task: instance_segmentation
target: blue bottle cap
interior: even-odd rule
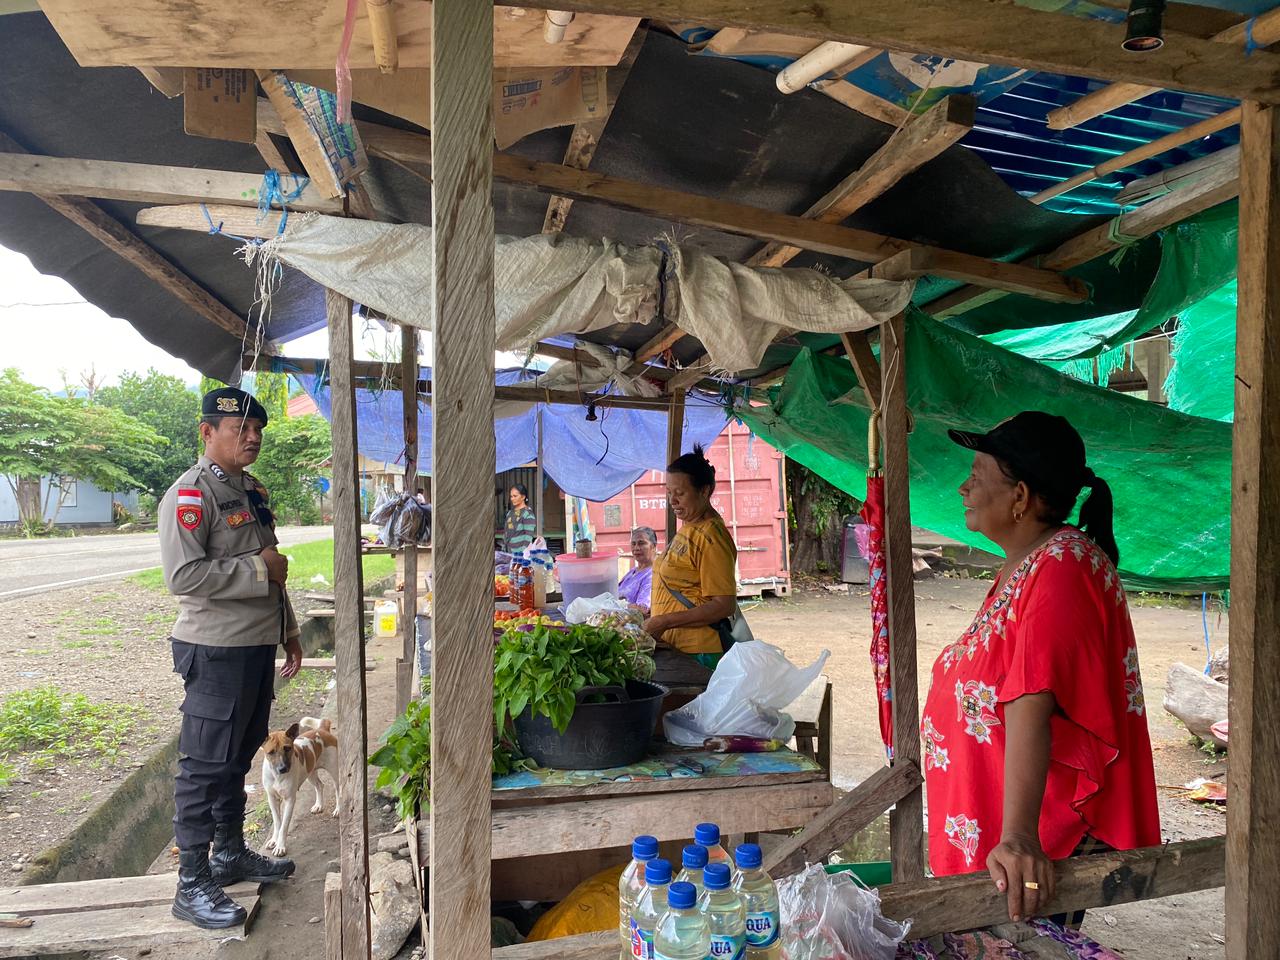
[[[707,865],[708,859],[708,853],[706,847],[696,844],[684,846],[682,853],[682,863],[683,867],[691,869],[702,869]]]
[[[761,848],[756,844],[742,844],[737,847],[735,857],[739,869],[755,869],[760,867],[762,863],[762,855]]]
[[[634,859],[641,861],[647,861],[656,858],[658,854],[658,842],[654,836],[642,835],[634,838],[632,846],[632,854]]]
[[[711,823],[701,823],[696,825],[694,838],[696,843],[703,845],[705,847],[714,846],[720,842],[720,831],[718,825]]]
[[[651,886],[660,886],[671,883],[672,871],[670,862],[664,859],[657,858],[647,861],[645,868],[645,882]]]
[[[668,893],[668,904],[673,909],[690,909],[696,904],[696,889],[693,884],[686,882],[677,882],[670,885]]]
[[[704,887],[709,890],[717,890],[728,889],[730,885],[731,873],[729,864],[722,862],[715,862],[707,865],[704,872]]]

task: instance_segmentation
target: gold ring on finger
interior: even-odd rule
[[[1024,881],[1024,888],[1031,890],[1039,890],[1040,886],[1038,882],[1032,881]]]

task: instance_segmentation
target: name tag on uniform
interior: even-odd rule
[[[252,514],[247,510],[243,510],[227,515],[225,519],[228,526],[234,529],[252,520]]]

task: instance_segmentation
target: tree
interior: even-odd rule
[[[332,442],[330,425],[322,416],[313,413],[298,417],[272,417],[264,433],[260,457],[250,470],[269,490],[272,507],[279,519],[284,522],[313,523],[320,520],[316,480],[327,474],[326,465],[332,457]]]
[[[178,476],[195,462],[199,454],[199,439],[197,425],[200,408],[200,397],[179,378],[163,374],[152,368],[144,375],[129,372],[121,375],[119,385],[99,388],[95,396],[97,404],[118,409],[146,424],[169,442],[160,452],[158,461],[137,462],[125,464],[142,488],[157,499]]]
[[[861,502],[849,494],[835,487],[800,463],[788,458],[786,464],[792,544],[791,555],[793,570],[798,573],[832,574],[840,571],[844,518],[860,509]]]
[[[151,427],[117,409],[94,404],[83,398],[53,396],[46,390],[24,381],[17,370],[11,367],[0,374],[0,470],[16,496],[21,526],[30,532],[45,530],[55,522],[69,490],[55,479],[64,477],[90,481],[103,490],[129,490],[141,488],[125,464],[157,462],[165,441]],[[41,478],[51,478],[42,500],[40,490]],[[44,520],[56,491],[56,498],[48,524]]]

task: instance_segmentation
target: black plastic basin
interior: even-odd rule
[[[576,707],[566,731],[561,735],[544,715],[534,716],[528,709],[514,721],[517,741],[522,752],[543,767],[574,770],[595,770],[629,765],[644,759],[668,690],[659,684],[631,679],[626,686],[588,687],[578,691]],[[605,702],[584,702],[604,698]]]

